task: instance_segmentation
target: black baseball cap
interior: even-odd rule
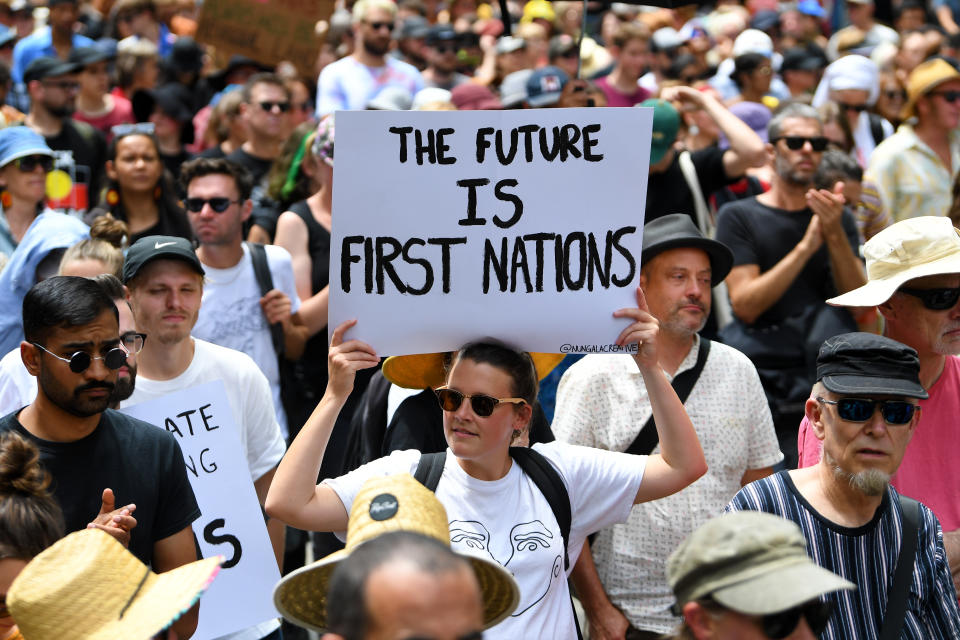
[[[199,259],[196,254],[190,241],[181,237],[156,235],[141,238],[128,249],[124,262],[122,275],[124,284],[129,283],[148,262],[158,259],[172,259],[184,261],[200,275],[206,275]]]
[[[729,272],[733,264],[733,255],[730,249],[723,243],[706,237],[698,228],[689,214],[676,213],[659,217],[646,224],[643,231],[641,262],[645,264],[661,253],[672,249],[689,247],[703,250],[707,253],[711,266],[711,285],[715,286],[721,282]]]
[[[66,62],[50,56],[42,56],[33,60],[27,67],[24,72],[23,77],[24,82],[28,83],[35,80],[42,80],[47,78],[63,76],[75,72],[78,68],[75,63],[68,61]]]
[[[110,51],[98,46],[90,46],[86,47],[78,47],[72,50],[69,58],[69,62],[75,65],[77,69],[82,69],[83,67],[107,60],[111,59],[115,56]]]
[[[838,335],[825,340],[820,348],[817,360],[817,379],[829,390],[838,394],[867,396],[884,395],[910,397],[924,399],[928,398],[928,394],[919,381],[919,362],[917,352],[912,348],[886,337],[864,332],[855,332]]]

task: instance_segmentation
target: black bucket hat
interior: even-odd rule
[[[730,249],[722,243],[705,237],[696,225],[690,215],[679,213],[660,217],[646,224],[643,231],[641,263],[645,264],[661,253],[668,250],[687,247],[701,249],[707,253],[711,264],[711,285],[715,286],[723,281],[733,265],[733,255]]]

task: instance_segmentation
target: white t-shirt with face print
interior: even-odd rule
[[[552,638],[558,639],[577,638],[563,560],[563,544],[558,524],[546,499],[529,477],[514,463],[504,478],[494,481],[482,481],[467,475],[448,450],[445,466],[435,493],[447,511],[452,547],[474,554],[481,554],[505,567],[518,582],[521,594],[519,606],[509,618],[484,633],[484,638],[501,639]],[[568,546],[570,569],[574,566],[588,534],[627,519],[644,472],[646,457],[557,443],[533,445],[554,467],[562,477],[571,501],[572,522]],[[420,457],[420,451],[406,450],[371,462],[339,478],[324,481],[338,494],[348,512],[363,483],[370,477],[400,473],[414,474]]]

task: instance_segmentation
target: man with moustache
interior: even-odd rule
[[[326,66],[319,74],[317,96],[317,118],[338,110],[362,110],[383,88],[394,86],[403,88],[413,95],[424,88],[424,80],[416,67],[387,55],[390,49],[397,9],[393,0],[359,0],[353,6],[353,29],[357,46],[352,54]]]
[[[727,246],[703,236],[689,214],[677,213],[658,218],[644,226],[640,282],[651,312],[660,322],[659,354],[661,366],[670,377],[698,375],[684,403],[709,463],[706,476],[675,495],[654,502],[635,506],[627,523],[601,531],[591,546],[597,569],[586,546],[571,576],[590,622],[591,638],[655,639],[675,628],[680,619],[669,611],[674,598],[665,573],[668,554],[696,528],[718,513],[744,484],[770,474],[782,457],[756,370],[744,355],[722,344],[706,341],[698,335],[709,315],[712,287],[722,282],[734,260]],[[653,424],[645,425],[652,413],[646,389],[629,356],[589,355],[571,366],[559,384],[553,430],[558,439],[575,444],[623,452]],[[632,453],[651,453],[656,442]],[[703,353],[702,371],[694,374]]]
[[[817,380],[805,405],[806,417],[817,440],[822,443],[823,455],[815,466],[779,473],[744,487],[727,507],[731,511],[754,510],[781,516],[798,524],[806,538],[808,554],[822,567],[857,585],[857,589],[825,595],[836,611],[820,637],[826,640],[891,637],[913,640],[960,637],[960,612],[939,522],[928,506],[901,497],[888,483],[898,469],[922,415],[917,401],[929,397],[920,380],[921,368],[916,350],[889,338],[867,333],[846,333],[829,338],[821,346],[817,361]],[[911,559],[910,571],[898,579],[901,563]],[[902,620],[895,614],[898,595],[903,600]],[[910,554],[901,554],[901,546],[914,547]]]
[[[92,279],[57,275],[33,286],[23,300],[24,339],[19,349],[24,366],[38,381],[38,394],[31,404],[0,419],[0,431],[14,431],[39,447],[42,467],[53,477],[53,493],[63,511],[67,532],[92,527],[103,529],[127,545],[134,555],[160,573],[197,560],[191,523],[201,514],[188,479],[180,447],[170,433],[108,408],[116,386],[118,371],[125,364],[128,353],[121,343],[117,307],[109,295]],[[198,623],[196,607],[173,625],[179,638],[189,638]],[[114,510],[114,501],[127,505]]]
[[[814,188],[814,177],[827,144],[817,110],[807,105],[792,103],[778,112],[769,123],[767,153],[775,168],[771,189],[758,196],[729,203],[719,210],[716,238],[733,250],[734,265],[726,279],[734,320],[721,331],[723,341],[746,354],[758,369],[787,465],[795,468],[794,444],[805,401],[811,387],[817,350],[825,338],[857,329],[850,313],[826,305],[825,299],[858,287],[865,283],[864,267],[858,256],[859,235],[854,215],[844,205],[841,182],[831,190]]]

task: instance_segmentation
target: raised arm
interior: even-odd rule
[[[650,314],[643,292],[638,286],[636,293],[638,308],[621,309],[614,313],[615,317],[631,318],[635,321],[622,332],[615,343],[619,345],[639,344],[638,351],[633,357],[641,373],[650,401],[660,443],[661,453],[648,456],[642,482],[635,498],[634,504],[660,498],[674,493],[684,488],[706,473],[707,465],[696,433],[684,407],[660,366],[657,354],[657,341],[659,330],[659,321]]]
[[[325,394],[288,450],[277,469],[266,498],[265,508],[269,516],[300,529],[318,531],[341,531],[346,529],[348,515],[344,506],[334,491],[325,485],[316,483],[327,444],[337,417],[353,388],[356,371],[377,366],[379,359],[371,346],[357,340],[343,341],[343,334],[357,322],[353,319],[340,325],[333,332],[328,356],[329,380]]]

